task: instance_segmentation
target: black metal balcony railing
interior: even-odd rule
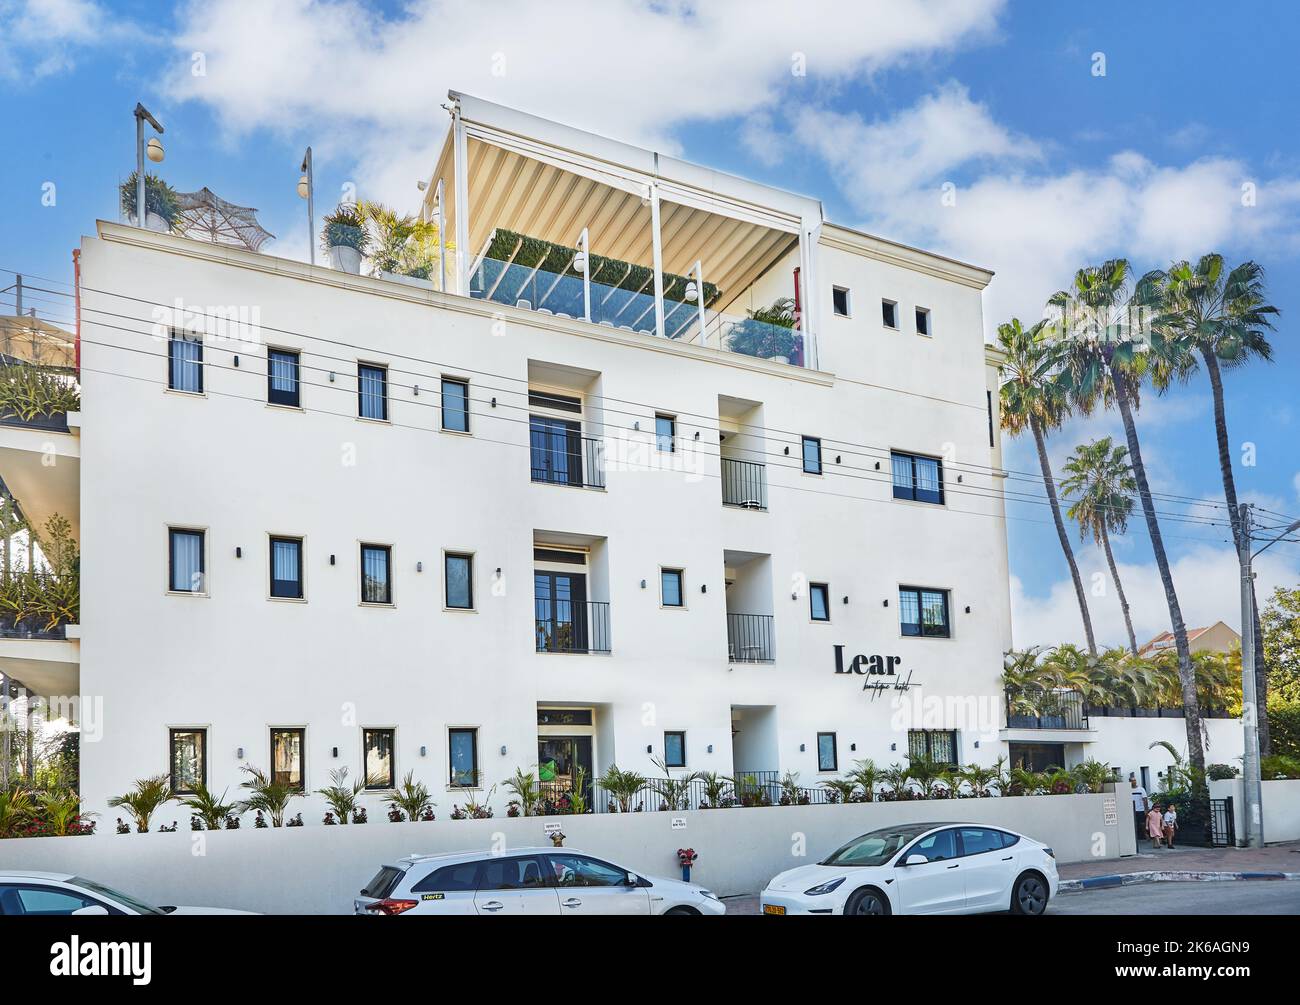
[[[727,613],[728,657],[731,662],[774,662],[773,625],[773,615],[736,614]]]
[[[767,493],[765,464],[738,460],[723,457],[721,461],[722,493],[723,504],[749,509],[767,510]]]
[[[537,652],[568,653],[610,653],[609,602],[593,602],[577,603],[570,601],[536,598],[535,603],[535,628],[536,648]]]
[[[1076,690],[1040,689],[1026,689],[1016,694],[1007,691],[1006,698],[1007,722],[1008,728],[1084,730],[1089,728],[1087,709],[1083,694]]]
[[[606,487],[603,439],[572,436],[566,443],[556,444],[553,438],[539,435],[534,430],[531,446],[531,480],[536,482],[602,489]]]

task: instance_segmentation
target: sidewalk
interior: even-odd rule
[[[1076,881],[1149,872],[1226,873],[1283,873],[1300,874],[1300,841],[1269,846],[1261,849],[1225,848],[1210,849],[1193,847],[1152,850],[1148,844],[1134,856],[1117,860],[1110,859],[1064,864],[1057,867],[1061,881]]]

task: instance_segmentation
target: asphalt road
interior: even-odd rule
[[[1300,881],[1260,881],[1199,882],[1163,882],[1061,894],[1049,904],[1048,915],[1300,915]],[[726,898],[729,915],[752,915],[758,912],[757,896]]]

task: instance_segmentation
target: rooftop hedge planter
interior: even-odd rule
[[[40,367],[22,363],[0,364],[0,422],[63,431],[67,430],[67,412],[80,409],[79,392],[68,371]]]
[[[342,204],[325,216],[322,234],[322,246],[329,256],[330,264],[334,269],[356,275],[360,274],[361,261],[368,248],[369,236],[365,228],[365,219],[358,206],[351,204]]]

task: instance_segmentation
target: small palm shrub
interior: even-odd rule
[[[359,207],[349,203],[342,203],[333,211],[325,215],[322,236],[322,247],[326,250],[332,247],[351,247],[364,255],[368,251],[369,237],[366,227],[366,220]]]
[[[250,793],[239,805],[241,812],[254,812],[270,817],[270,826],[278,828],[283,826],[286,811],[290,802],[301,795],[296,788],[284,782],[273,781],[264,771],[249,764],[244,764],[241,769],[248,777],[240,786]]]
[[[0,791],[0,838],[15,837],[31,818],[33,810],[33,803],[30,795],[23,787],[16,786]]]
[[[730,779],[716,772],[711,771],[699,773],[703,791],[702,809],[713,809],[723,807],[731,786]]]
[[[237,802],[226,802],[227,789],[219,797],[213,794],[203,781],[195,781],[194,792],[176,798],[180,804],[190,809],[206,830],[221,830],[227,819],[240,808]]]
[[[338,823],[345,825],[353,818],[357,805],[358,797],[365,787],[364,781],[348,782],[349,769],[346,766],[330,771],[331,785],[315,791],[325,799]]]
[[[633,771],[624,771],[618,768],[616,764],[611,764],[599,781],[601,785],[619,812],[631,812],[633,800],[641,790],[645,788],[647,781],[645,777]]]
[[[513,776],[506,781],[506,785],[516,798],[523,816],[529,816],[537,814],[541,800],[540,787],[536,776],[530,772],[526,773],[521,769],[517,768]]]
[[[853,801],[858,785],[856,781],[851,778],[836,778],[823,780],[820,785],[827,790],[830,801],[834,803],[847,803]]]
[[[425,818],[426,814],[436,804],[432,801],[430,791],[424,783],[413,781],[413,771],[408,771],[388,801],[393,809],[410,821],[417,821]]]
[[[161,806],[172,799],[169,776],[164,774],[137,780],[133,788],[123,795],[108,799],[108,807],[125,809],[135,826],[136,833],[145,833],[149,831],[152,817]]]

